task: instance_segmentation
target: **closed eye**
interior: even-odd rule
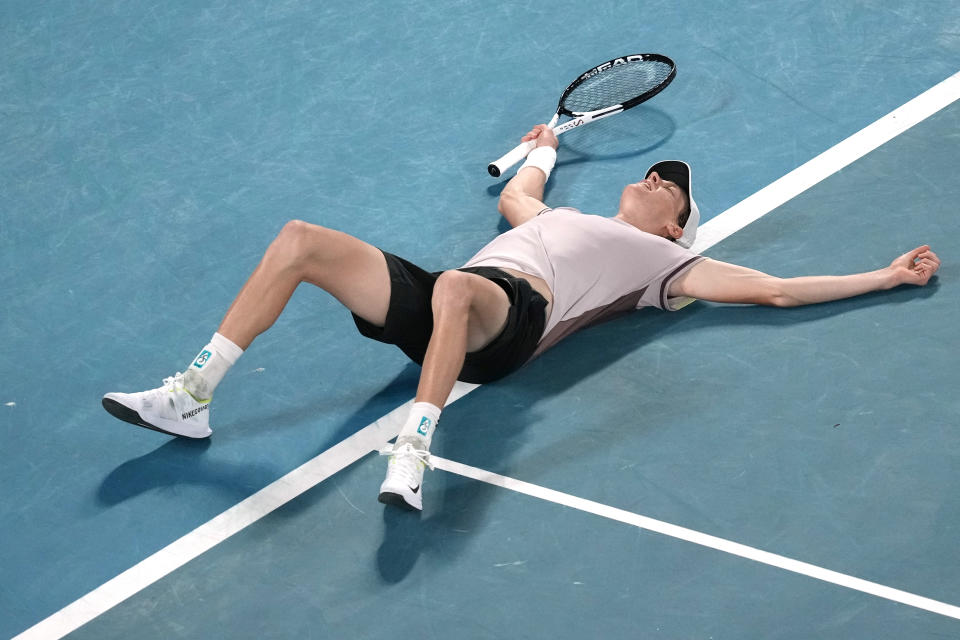
[[[685,197],[682,191],[676,183],[664,181],[664,185],[668,190],[676,199],[681,212],[686,208],[685,201]]]

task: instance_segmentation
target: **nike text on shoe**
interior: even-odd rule
[[[209,426],[209,399],[201,401],[193,397],[183,386],[183,375],[178,372],[175,376],[164,379],[164,386],[150,390],[131,394],[119,393],[107,393],[102,400],[103,407],[112,415],[132,424],[172,435],[194,438],[207,438],[212,432]]]
[[[410,510],[422,510],[422,480],[425,467],[433,468],[428,451],[416,448],[411,442],[404,442],[382,449],[379,454],[389,456],[387,474],[381,486],[378,499],[381,503],[394,505]]]

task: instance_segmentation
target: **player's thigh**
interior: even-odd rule
[[[440,311],[445,304],[456,307],[468,306],[468,320],[467,351],[471,352],[480,350],[500,334],[506,325],[511,303],[505,291],[491,280],[475,274],[458,271],[446,271],[438,278],[434,291],[434,306]]]
[[[342,232],[306,223],[299,231],[301,246],[300,252],[303,257],[303,280],[322,288],[331,294],[352,312],[371,323],[381,326],[385,323],[391,292],[390,276],[385,257],[379,248]]]

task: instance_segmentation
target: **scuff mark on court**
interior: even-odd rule
[[[527,561],[522,560],[518,560],[518,561],[502,563],[497,563],[493,565],[496,568],[511,566],[520,566],[525,565]]]

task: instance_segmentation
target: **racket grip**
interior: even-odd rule
[[[492,163],[488,165],[488,173],[494,177],[500,177],[502,173],[517,163],[525,158],[536,145],[536,140],[531,140],[522,143]]]

